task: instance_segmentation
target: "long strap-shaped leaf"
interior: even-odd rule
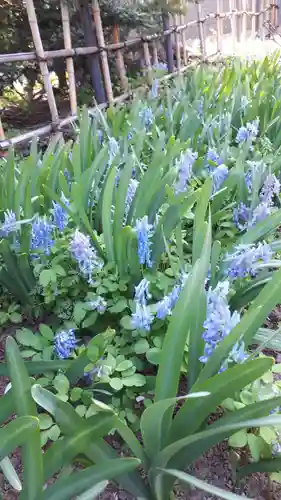
[[[27,371],[29,375],[38,375],[49,372],[55,372],[59,370],[66,370],[72,365],[72,360],[53,360],[49,361],[25,361],[24,364]],[[9,376],[9,367],[7,363],[0,363],[0,376]],[[0,416],[1,414],[1,408],[0,410]]]
[[[32,391],[33,396],[37,403],[53,415],[63,434],[67,436],[72,436],[81,424],[88,425],[76,412],[73,407],[69,404],[61,401],[55,396],[45,389],[37,385]],[[115,451],[101,439],[97,439],[96,441],[89,442],[87,448],[84,453],[92,462],[96,463],[118,457]],[[137,472],[131,472],[121,476],[118,481],[120,485],[138,499],[148,499],[149,497],[146,488]]]
[[[131,471],[135,469],[140,464],[139,460],[132,458],[119,458],[121,459],[108,460],[99,465],[92,466],[85,470],[73,474],[69,477],[60,479],[53,485],[46,489],[42,495],[38,496],[37,500],[68,500],[81,493],[104,480],[109,480]]]
[[[273,458],[275,459],[267,460],[263,460],[249,464],[243,467],[238,470],[236,476],[237,480],[241,480],[243,477],[256,473],[263,472],[267,473],[280,472],[281,468],[281,458]]]
[[[35,403],[31,396],[31,383],[17,344],[13,338],[8,337],[6,344],[6,356],[8,363],[16,411],[17,415],[21,417],[28,416],[37,416],[37,412]],[[25,494],[26,500],[36,500],[41,492],[43,485],[43,464],[40,437],[40,432],[39,428],[35,428],[29,437],[28,441],[24,444],[23,449],[24,482]]]
[[[176,306],[165,337],[160,359],[160,363],[156,382],[155,401],[176,397],[181,368],[181,362],[187,337],[190,332],[190,324],[197,322],[196,318],[192,318],[194,311],[194,298],[197,298],[204,284],[205,278],[208,270],[210,254],[210,227],[209,227],[202,253],[201,259],[197,261],[187,279]],[[196,338],[191,348],[193,355],[197,349]],[[204,320],[204,310],[201,318],[202,324]],[[196,310],[195,314],[201,314],[201,311]],[[197,353],[197,361],[200,354]]]
[[[30,438],[35,429],[39,429],[39,421],[34,417],[28,416],[30,417],[19,417],[0,429],[0,460],[2,460],[19,446],[20,446],[27,442]]]
[[[162,474],[168,474],[180,480],[185,483],[189,484],[209,493],[209,494],[218,496],[226,500],[239,500],[243,499],[245,500],[245,496],[238,495],[210,484],[191,475],[174,469],[161,469]],[[160,500],[161,497],[156,497]]]
[[[15,410],[15,406],[13,398],[12,391],[8,391],[7,393],[2,396],[1,395],[0,404],[0,424],[2,424],[9,417],[13,414]]]
[[[157,469],[162,468],[180,468],[187,467],[198,458],[206,451],[213,446],[228,437],[236,431],[244,428],[280,425],[281,423],[281,416],[275,415],[264,417],[265,418],[245,420],[236,423],[214,427],[212,426],[207,430],[200,432],[179,440],[169,445],[160,452],[154,461],[149,472],[149,481],[155,491],[157,485],[157,494],[161,493],[161,500],[167,498],[166,492],[170,490],[172,486],[171,481],[162,478],[160,482],[158,476]]]
[[[272,365],[273,361],[269,358],[264,358],[251,361],[241,365],[237,365],[220,374],[215,375],[202,384],[198,383],[193,386],[192,391],[207,391],[211,394],[206,398],[187,400],[177,413],[173,421],[169,438],[170,443],[194,433],[198,431],[210,413],[216,410],[216,408],[222,401],[228,397],[233,397],[235,393],[264,374]]]
[[[17,473],[9,457],[6,457],[0,461],[0,468],[2,472],[6,479],[9,483],[15,490],[20,491],[22,490],[22,485]]]

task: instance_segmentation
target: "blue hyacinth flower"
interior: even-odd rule
[[[61,359],[65,359],[69,358],[72,354],[76,347],[77,340],[76,339],[75,334],[73,329],[68,329],[70,330],[64,330],[56,334],[54,340],[54,349],[57,356]]]

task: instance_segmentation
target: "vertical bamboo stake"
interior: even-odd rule
[[[230,10],[231,12],[232,10],[231,22],[231,26],[233,45],[233,51],[234,53],[236,49],[237,35],[237,30],[235,9],[235,0],[229,0]]]
[[[240,15],[236,15],[236,27],[237,32],[236,34],[238,44],[240,42],[241,42],[242,23],[242,20]],[[237,11],[238,11],[242,10],[241,1],[242,0],[236,0],[236,7]]]
[[[5,139],[5,135],[2,123],[1,116],[0,119],[0,141],[6,140]]]
[[[252,16],[251,23],[251,31],[253,39],[255,37],[256,29],[256,16]],[[251,4],[251,8],[252,12],[256,12],[256,0],[252,0]]]
[[[180,71],[181,67],[181,57],[180,42],[180,38],[179,33],[176,29],[175,33],[176,51],[176,59],[177,71]],[[175,20],[176,22],[175,26],[177,27],[177,16],[175,16]]]
[[[121,50],[117,50],[116,53],[116,66],[119,74],[120,82],[122,90],[126,91],[128,87],[128,81],[126,76],[126,72],[123,55]],[[113,29],[113,40],[114,44],[119,42],[120,41],[119,34],[119,26],[116,24],[114,24]]]
[[[72,115],[77,115],[77,101],[76,90],[75,75],[73,59],[72,57],[66,57],[66,65],[68,76],[69,89],[70,105]],[[69,12],[68,6],[65,0],[61,0],[61,11],[63,31],[65,49],[71,49],[72,47],[70,27],[70,23]]]
[[[247,36],[247,15],[245,12],[242,17],[242,40],[245,41]],[[242,0],[242,10],[246,12],[247,10],[247,0]]]
[[[220,16],[221,12],[221,0],[217,0],[217,16],[218,14],[217,21],[217,50],[220,54],[222,51],[222,39],[221,39],[223,31],[222,22],[222,21],[219,16]]]
[[[203,25],[201,21],[202,7],[198,0],[196,0],[197,12],[197,16],[198,30],[199,32],[200,46],[202,60],[206,58],[206,49],[205,42]]]
[[[183,51],[183,61],[185,66],[187,65],[187,61],[186,44],[186,35],[185,30],[182,30],[181,33],[182,53]],[[180,22],[181,24],[185,24],[185,19],[183,15],[180,15]]]
[[[148,83],[151,85],[152,81],[152,69],[151,65],[150,54],[149,49],[148,42],[143,42],[143,47],[145,64],[146,68],[146,74]]]
[[[4,141],[5,139],[5,135],[2,123],[1,116],[0,119],[0,141]],[[6,157],[8,153],[7,151],[1,151],[1,148],[0,150],[0,158],[2,157]]]
[[[272,0],[271,17],[271,24],[275,27],[277,26],[276,17],[276,0]]]
[[[40,34],[37,19],[35,10],[33,0],[26,0],[25,3],[33,40],[36,52],[39,59],[39,64],[41,73],[42,73],[45,91],[46,93],[52,121],[55,123],[58,119],[58,113],[55,99],[47,63],[45,59],[44,51]]]
[[[261,35],[262,39],[264,39],[263,32],[264,14],[262,13],[260,13],[258,17],[259,21],[259,30],[261,30]],[[264,0],[260,0],[259,5],[259,12],[261,12],[263,10],[264,6]]]
[[[113,95],[112,86],[109,68],[108,61],[107,53],[105,49],[105,43],[99,7],[98,0],[92,0],[92,9],[95,26],[96,30],[96,34],[99,48],[101,49],[100,55],[105,87],[107,98],[110,105],[113,101]]]
[[[157,42],[158,41],[154,40],[152,42],[152,59],[153,65],[158,65],[158,55],[157,46]]]

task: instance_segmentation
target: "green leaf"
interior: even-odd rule
[[[247,437],[247,430],[243,429],[243,430],[237,432],[231,436],[230,435],[229,442],[228,440],[230,446],[237,448],[241,448],[245,446],[246,446],[247,442],[248,442]]]
[[[110,262],[115,262],[114,241],[113,239],[112,224],[111,220],[112,216],[113,194],[115,186],[116,167],[112,167],[109,173],[105,182],[105,186],[104,191],[102,205],[102,221],[104,241],[108,260]]]
[[[54,378],[53,383],[53,384],[58,393],[67,394],[69,390],[70,384],[68,379],[65,375],[61,374],[59,374]]]
[[[134,374],[134,375],[127,377],[122,378],[122,384],[128,387],[136,386],[137,387],[141,387],[145,385],[146,381],[146,379],[144,375],[140,374]]]
[[[82,493],[86,490],[102,481],[112,479],[118,476],[133,470],[140,464],[139,460],[132,458],[120,458],[106,461],[99,465],[95,465],[79,472],[75,473],[68,477],[59,479],[39,496],[37,500],[68,500],[72,497]]]
[[[146,353],[149,349],[150,348],[149,344],[147,340],[143,338],[137,341],[134,346],[134,351],[135,349],[136,354],[142,354]]]
[[[248,444],[250,452],[253,458],[256,462],[260,459],[262,452],[264,448],[264,443],[263,439],[259,436],[254,435],[256,434],[249,433],[247,437],[248,441]]]
[[[208,230],[206,239],[201,258],[197,261],[188,277],[175,307],[164,341],[160,357],[160,362],[156,381],[155,402],[177,396],[178,386],[181,370],[181,363],[188,334],[190,330],[190,325],[198,325],[203,323],[202,311],[196,308],[194,313],[194,297],[201,293],[207,273],[209,264],[210,246],[210,231]],[[172,418],[172,411],[166,414],[165,431],[169,431]],[[198,350],[195,346],[196,340],[194,340],[193,351]],[[194,360],[191,365],[194,366]],[[197,360],[200,357],[196,356]]]
[[[73,317],[76,324],[78,325],[82,322],[85,317],[87,310],[87,308],[83,302],[79,302],[75,304],[73,313]]]
[[[121,372],[127,370],[133,366],[133,365],[132,361],[128,360],[124,360],[116,366],[115,370]]]
[[[10,377],[15,404],[16,412],[19,417],[33,416],[37,418],[37,411],[35,403],[31,396],[31,383],[18,347],[14,339],[8,337],[6,343],[6,356],[8,364]],[[23,475],[26,492],[26,496],[27,500],[37,500],[42,490],[43,484],[43,466],[39,426],[38,429],[34,429],[28,440],[23,446],[23,451],[22,455],[24,472]]]
[[[40,375],[44,373],[51,372],[56,372],[61,369],[62,370],[66,370],[75,362],[71,360],[53,360],[51,361],[25,361],[24,364],[26,368],[29,375]],[[8,376],[9,372],[8,364],[2,362],[0,365],[0,376]],[[85,363],[85,367],[88,362]]]
[[[33,396],[37,403],[50,413],[51,413],[56,420],[62,432],[67,437],[75,437],[81,424],[81,419],[75,411],[73,407],[67,403],[58,400],[53,394],[37,385],[35,389],[33,386],[32,392]],[[116,458],[116,452],[101,439],[91,440],[87,439],[87,445],[84,454],[93,462],[98,463],[103,462],[108,459]],[[138,473],[134,471],[134,473],[123,474],[118,480],[121,486],[126,490],[130,492],[137,498],[148,499],[148,493]],[[82,421],[84,425],[90,425],[92,430],[91,419],[86,421]],[[49,460],[45,464],[51,466],[52,462],[53,461]],[[53,475],[52,471],[49,477]],[[54,452],[54,458],[56,455]]]
[[[241,496],[207,483],[195,477],[181,471],[173,469],[161,469],[163,474],[168,474],[184,482],[204,491],[208,493],[222,498],[226,500],[240,500],[246,498],[243,496]],[[160,500],[161,497],[156,497]]]
[[[38,350],[42,350],[42,347],[40,343],[40,338],[34,334],[31,330],[29,330],[26,328],[22,328],[21,330],[17,330],[16,334],[16,338],[17,340],[21,345],[34,347],[34,348]]]
[[[209,392],[210,396],[201,399],[187,400],[177,413],[172,424],[169,443],[186,436],[187,434],[192,434],[198,430],[211,412],[215,411],[217,406],[223,402],[228,397],[234,397],[235,393],[240,391],[244,387],[260,377],[264,373],[269,370],[272,365],[272,360],[269,358],[260,358],[243,364],[234,366],[223,372],[212,377],[203,383],[198,382],[192,387],[192,392],[205,391]]]
[[[154,365],[158,365],[160,361],[161,351],[161,349],[157,347],[156,347],[149,349],[146,353],[146,357],[148,362]]]
[[[22,319],[22,318],[21,314],[17,313],[18,312],[13,312],[13,313],[9,315],[9,318],[11,322],[17,324],[21,323]]]
[[[278,472],[281,470],[281,458],[273,458],[275,459],[266,460],[262,460],[256,463],[252,463],[245,466],[239,469],[236,474],[237,480],[240,480],[244,477],[253,474],[261,472],[267,473]]]
[[[234,424],[215,426],[211,426],[206,430],[189,436],[172,443],[158,453],[153,462],[149,474],[150,483],[155,485],[154,487],[157,491],[159,498],[164,498],[164,491],[171,485],[165,481],[161,480],[157,476],[157,469],[169,467],[187,467],[198,458],[206,451],[213,446],[231,435],[235,431],[242,429],[253,427],[259,427],[273,425],[280,425],[281,421],[281,416],[272,415],[264,418],[240,421]]]
[[[132,325],[132,320],[130,316],[125,316],[121,318],[120,323],[120,324],[124,329],[128,330],[132,330],[135,328]]]
[[[272,428],[264,427],[260,429],[260,435],[264,440],[266,443],[271,444],[275,442],[277,438],[276,435],[275,431]]]
[[[76,500],[93,500],[99,496],[104,490],[107,486],[108,485],[108,481],[102,481],[89,489],[82,494],[78,496]]]
[[[0,462],[0,469],[8,482],[16,491],[21,491],[22,489],[22,485],[17,473],[12,464],[10,458],[6,457],[1,461]]]
[[[51,417],[47,414],[41,413],[39,415],[39,422],[40,430],[44,430],[48,429],[53,425],[53,421]]]
[[[128,301],[125,299],[119,299],[117,303],[110,307],[109,310],[112,313],[119,313],[125,310],[128,306]]]
[[[28,442],[32,435],[37,428],[39,432],[39,423],[37,418],[29,416],[19,417],[13,420],[0,429],[0,440],[1,444],[0,453],[0,461],[1,461],[18,447],[23,445]]]
[[[210,202],[210,198],[212,193],[212,181],[209,177],[205,182],[201,190],[200,197],[197,203],[194,220],[193,242],[192,251],[192,259],[193,265],[199,259],[201,254],[202,248],[204,244],[204,223],[208,206]]]
[[[39,280],[40,285],[44,287],[48,286],[51,283],[56,283],[56,275],[53,270],[45,269],[47,270],[44,270],[40,273]]]
[[[39,328],[41,335],[47,339],[48,340],[52,342],[54,338],[54,334],[51,328],[48,326],[44,324],[40,324]]]
[[[114,377],[109,380],[109,384],[114,390],[118,391],[122,389],[123,387],[123,380],[119,379],[121,378]]]

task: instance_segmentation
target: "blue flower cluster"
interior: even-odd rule
[[[214,149],[210,149],[207,151],[206,158],[207,162],[212,162],[216,167],[222,164],[223,162],[219,155],[218,154]],[[210,166],[208,163],[207,168],[207,169],[210,173],[213,169],[209,167],[213,167],[215,166],[213,165]]]
[[[37,250],[42,251],[49,256],[51,247],[54,245],[54,241],[52,238],[53,226],[51,222],[45,217],[38,217],[33,221],[31,228],[31,250]]]
[[[70,357],[74,350],[77,342],[73,328],[68,330],[64,330],[56,334],[54,340],[54,349],[57,356],[61,359],[66,359]]]
[[[256,245],[249,245],[241,244],[237,246],[235,252],[231,254],[226,256],[225,261],[228,265],[227,275],[232,279],[243,278],[249,275],[254,277],[256,273],[257,263],[260,261],[267,263],[271,260],[273,253],[270,247],[267,243],[261,243],[261,242]]]
[[[147,306],[147,300],[151,298],[148,288],[150,283],[144,278],[135,289],[135,302],[136,308],[135,313],[132,314],[132,325],[134,329],[143,330],[149,331],[154,318],[152,314]]]
[[[243,143],[248,142],[252,143],[256,138],[258,136],[259,130],[259,120],[257,117],[257,119],[251,122],[247,122],[246,126],[244,126],[240,127],[237,133],[236,140],[237,143],[239,144]]]
[[[215,168],[211,174],[212,182],[213,180],[212,191],[213,196],[221,187],[227,178],[229,174],[228,168],[224,165],[222,164]]]
[[[154,121],[154,117],[152,108],[147,106],[144,106],[143,109],[141,109],[139,113],[139,117],[141,118],[141,121],[146,130],[149,130],[152,126]]]
[[[139,261],[141,265],[147,265],[147,267],[152,267],[151,254],[151,238],[153,234],[153,225],[148,223],[148,216],[145,216],[141,219],[137,219],[135,229],[136,229],[138,244],[138,253]]]
[[[174,190],[176,195],[186,191],[189,182],[192,176],[192,170],[194,162],[198,159],[198,153],[189,149],[183,153],[182,152],[180,159],[176,162],[176,167],[178,171],[178,179],[175,184]]]
[[[171,292],[167,295],[160,301],[157,304],[156,313],[156,317],[159,319],[163,320],[168,316],[172,314],[172,311],[176,304],[180,294],[182,288],[182,284],[178,284],[173,287],[173,288]]]
[[[98,258],[96,251],[91,245],[89,236],[86,236],[77,229],[74,234],[70,245],[70,249],[72,256],[77,262],[80,270],[83,276],[87,278],[89,283],[92,284],[93,282],[92,275],[95,269],[99,269],[103,266],[102,262]]]
[[[278,197],[280,193],[280,183],[274,174],[268,174],[261,190],[260,197],[261,202],[260,202],[253,211],[242,202],[234,210],[233,215],[233,219],[236,226],[241,231],[253,226],[264,220],[270,215],[274,197]],[[251,165],[251,167],[246,174],[246,184],[249,192],[251,193],[253,176],[258,169],[264,169],[260,161],[258,165]],[[261,173],[264,170],[260,170]],[[255,162],[250,162],[254,164]]]
[[[129,211],[136,193],[137,188],[139,184],[139,182],[135,179],[131,179],[129,183],[125,201],[125,206],[124,219],[125,224],[126,222]]]
[[[99,296],[97,296],[96,299],[89,301],[89,305],[92,309],[97,311],[98,313],[103,314],[105,311],[107,307],[107,303],[103,297]]]
[[[53,216],[53,221],[54,225],[58,228],[59,232],[63,232],[63,231],[67,226],[69,218],[68,214],[62,206],[61,204],[53,201],[52,203],[53,207],[51,211]],[[61,195],[61,200],[63,204],[67,207],[69,207],[70,203],[63,193]]]
[[[120,151],[119,143],[118,143],[114,137],[110,137],[108,141],[108,147],[109,159],[109,163],[111,164],[114,158]]]
[[[5,237],[9,235],[9,233],[13,232],[17,230],[17,222],[15,213],[10,210],[8,210],[4,212],[4,221],[2,225],[0,223],[0,237]]]
[[[232,330],[240,321],[240,315],[236,310],[232,315],[226,298],[229,292],[229,284],[228,280],[223,282],[219,282],[215,289],[210,288],[207,292],[207,310],[206,319],[203,325],[204,329],[202,337],[205,342],[204,350],[204,354],[199,358],[202,363],[206,363],[218,345]]]
[[[252,212],[250,208],[246,206],[243,202],[239,202],[241,203],[237,206],[239,207],[234,208],[233,215],[233,219],[236,226],[240,231],[247,229],[249,222],[251,219]]]
[[[269,205],[269,206],[273,204],[273,200],[275,196],[279,198],[280,190],[280,183],[279,181],[274,174],[269,174],[266,178],[261,191],[260,197],[263,203]]]

